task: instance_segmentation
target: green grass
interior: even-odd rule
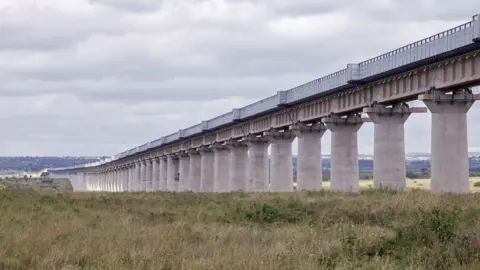
[[[0,269],[480,269],[480,194],[458,195],[436,195],[426,191],[416,190],[400,193],[384,190],[369,190],[354,194],[323,192],[280,194],[206,194],[180,193],[132,193],[118,194],[96,193],[59,193],[8,188],[0,191]]]

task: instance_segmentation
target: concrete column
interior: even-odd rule
[[[331,165],[330,186],[332,191],[351,192],[357,192],[359,187],[358,151],[357,136],[357,132],[363,123],[363,121],[361,117],[354,115],[343,118],[336,116],[323,119],[323,121],[331,132]]]
[[[212,152],[210,148],[203,147],[198,149],[201,157],[201,171],[200,175],[201,181],[201,192],[213,192],[214,190],[214,155],[213,150]]]
[[[153,160],[151,159],[147,159],[146,162],[146,175],[143,189],[147,192],[151,192],[153,179]]]
[[[214,192],[230,192],[230,150],[225,146],[216,144],[211,146],[211,148],[214,153]]]
[[[250,137],[246,139],[249,149],[248,164],[248,177],[247,192],[269,192],[269,162],[268,149],[270,142],[266,138],[254,137]]]
[[[480,95],[476,94],[474,95],[469,91],[461,90],[463,91],[455,91],[453,95],[449,95],[436,91],[430,94],[422,95],[418,98],[423,101],[432,114],[431,143],[431,192],[469,193],[470,191],[468,154],[467,118],[466,114],[476,100],[480,99]]]
[[[101,189],[104,193],[106,190],[106,188],[107,174],[108,173],[105,169],[102,173],[102,178]]]
[[[114,187],[115,173],[114,169],[111,169],[110,173],[109,186],[109,192],[114,192]]]
[[[367,114],[374,123],[374,156],[373,179],[373,186],[376,188],[389,188],[397,190],[405,190],[406,186],[405,146],[404,137],[404,124],[412,112],[426,112],[426,108],[409,108],[403,104],[399,104],[389,108],[378,104],[372,108],[364,108],[363,112]]]
[[[116,180],[118,179],[117,174],[117,169],[115,169],[117,168],[113,169],[112,174],[112,181],[111,179],[112,183],[111,192],[116,192],[117,187],[116,186]]]
[[[175,155],[171,154],[167,156],[167,190],[170,191],[178,191],[178,159]]]
[[[270,191],[275,192],[293,192],[293,176],[292,143],[295,137],[294,133],[289,131],[281,132],[273,131],[265,134],[269,137],[271,144],[271,170],[270,187]]]
[[[127,169],[128,179],[127,184],[127,188],[126,188],[128,192],[132,192],[133,191],[132,187],[133,179],[135,174],[134,173],[135,169],[134,165],[130,164],[129,163]]]
[[[248,182],[249,178],[247,177],[248,173],[248,147],[245,143],[241,142],[242,143],[233,141],[228,143],[227,146],[230,151],[230,177],[229,181],[230,191],[235,192],[243,192],[247,191]]]
[[[150,187],[150,191],[154,191],[158,190],[159,180],[159,162],[158,157],[154,157],[152,160],[152,182]]]
[[[300,123],[294,126],[295,132],[298,139],[297,171],[297,190],[302,191],[300,190],[318,191],[322,189],[323,173],[321,147],[321,139],[327,128],[322,124],[316,123],[309,125]]]
[[[107,169],[105,173],[105,179],[104,188],[105,190],[103,191],[108,192],[110,191],[109,189],[110,173],[110,169]]]
[[[190,191],[189,173],[190,165],[190,160],[188,154],[184,153],[182,153],[178,155],[179,161],[179,192],[188,191]]]
[[[160,157],[159,162],[159,190],[163,191],[167,190],[167,179],[168,175],[167,170],[167,158],[165,157]]]
[[[192,150],[188,152],[188,153],[190,161],[189,164],[189,176],[190,190],[194,192],[200,192],[201,190],[201,157],[199,153],[199,152]]]
[[[128,167],[125,166],[125,164],[122,168],[122,187],[121,191],[124,192],[128,191],[127,190],[128,184]]]
[[[121,192],[122,190],[123,177],[122,170],[123,170],[120,166],[117,170],[117,175],[118,177],[116,183],[117,188],[116,192]]]
[[[121,189],[121,183],[122,179],[121,178],[121,168],[117,168],[116,170],[115,177],[115,192],[119,192]]]
[[[110,171],[109,169],[105,171],[105,175],[104,188],[104,192],[109,192],[109,187],[110,175]]]
[[[127,163],[125,171],[126,176],[125,187],[125,191],[127,192],[131,192],[130,187],[132,179],[132,174],[131,165]]]
[[[137,190],[140,191],[145,191],[144,188],[145,188],[146,176],[147,173],[146,162],[145,160],[141,160],[140,163],[140,172],[139,181],[137,184]]]

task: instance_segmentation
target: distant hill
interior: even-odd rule
[[[30,157],[26,156],[24,157],[0,157],[0,171],[16,171],[33,172],[37,172],[41,170],[46,168],[65,167],[76,165],[85,164],[97,161],[105,157]]]

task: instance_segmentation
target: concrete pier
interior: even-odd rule
[[[188,154],[182,152],[179,156],[179,192],[188,191],[190,190],[189,172],[190,166],[190,160]]]
[[[152,192],[158,190],[159,178],[159,161],[157,157],[153,157],[155,158],[152,158],[152,175],[151,182],[150,186],[147,186],[147,190]]]
[[[201,190],[201,157],[199,153],[199,152],[192,150],[188,152],[188,154],[190,159],[189,168],[189,179],[190,187],[191,191],[196,192],[200,192]]]
[[[323,175],[321,145],[321,138],[327,129],[322,123],[314,123],[310,125],[302,124],[294,125],[294,131],[298,139],[297,177],[297,190],[306,190],[317,191],[322,189]]]
[[[420,95],[419,99],[423,101],[432,114],[431,133],[431,192],[469,193],[470,191],[468,154],[467,118],[466,114],[476,100],[480,99],[478,94],[474,95],[468,91],[462,90],[454,92],[455,94],[446,94],[439,91],[434,91],[429,94]]]
[[[159,181],[158,190],[163,191],[167,190],[167,180],[168,176],[167,167],[167,158],[165,157],[160,157],[159,162]]]
[[[143,190],[148,192],[151,191],[152,182],[153,172],[153,163],[152,159],[147,159],[146,162],[146,173],[145,180],[143,188]]]
[[[388,188],[396,190],[405,190],[406,186],[405,146],[404,133],[404,124],[412,112],[413,113],[427,112],[426,108],[410,108],[403,104],[399,104],[388,108],[383,105],[378,104],[372,108],[364,108],[363,112],[368,114],[374,125],[374,156],[373,179],[373,186],[376,188]]]
[[[248,171],[248,147],[245,143],[232,141],[227,144],[227,146],[230,150],[230,180],[229,178],[230,191],[234,192],[245,191],[247,190],[248,178],[247,179]]]
[[[127,190],[130,192],[134,191],[133,189],[133,185],[135,174],[135,166],[134,164],[130,164],[128,165],[128,169],[129,177],[128,186]]]
[[[170,191],[177,191],[178,186],[177,177],[178,160],[175,155],[171,154],[167,156],[167,190]]]
[[[201,192],[213,192],[214,190],[214,155],[213,150],[212,152],[210,148],[202,147],[198,149],[201,157],[201,172],[200,176],[201,180]]]
[[[200,160],[200,169],[201,171],[200,176],[201,182],[200,191],[203,192],[213,192],[213,174],[214,169],[213,169],[215,161],[215,157],[213,151],[207,147],[199,147],[198,150],[200,154],[201,159]]]
[[[248,157],[248,166],[249,170],[248,179],[247,192],[269,192],[269,162],[268,149],[270,142],[266,138],[262,137],[255,137],[251,136],[244,139],[247,142],[249,150]]]
[[[140,169],[141,170],[141,174],[139,190],[141,191],[145,191],[147,175],[147,161],[142,159]]]
[[[349,192],[357,192],[359,187],[358,151],[357,132],[363,123],[362,118],[356,115],[354,115],[343,118],[334,115],[322,120],[331,132],[331,172],[330,179],[332,191]]]
[[[214,192],[230,192],[230,150],[224,145],[215,144],[210,147],[214,153]]]
[[[295,137],[294,133],[291,131],[279,132],[277,131],[265,132],[265,136],[268,137],[271,143],[271,168],[270,191],[275,192],[293,192],[293,175],[292,152],[292,142]]]

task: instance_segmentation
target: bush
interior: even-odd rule
[[[480,187],[480,181],[476,182],[472,185],[475,187]]]

